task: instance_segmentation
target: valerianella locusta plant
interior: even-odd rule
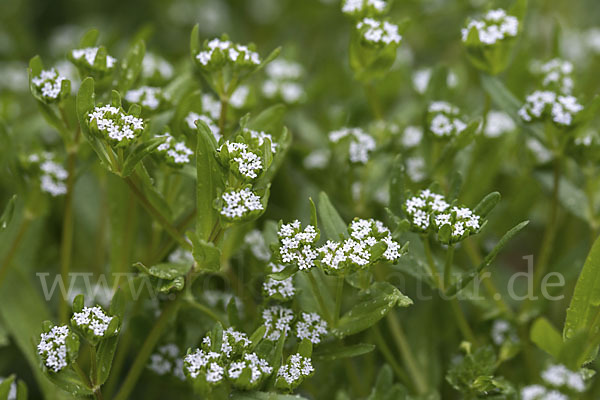
[[[43,366],[50,371],[55,373],[64,369],[76,360],[79,347],[79,339],[71,330],[67,325],[53,326],[47,323],[37,345],[37,351],[42,361]]]
[[[31,83],[33,87],[32,91],[37,98],[48,104],[60,101],[61,99],[70,94],[70,82],[64,77],[59,74],[56,69],[53,68],[48,70],[42,70],[40,74],[31,78]]]
[[[101,307],[96,305],[92,307],[84,307],[74,313],[71,319],[71,326],[91,343],[96,343],[104,339],[117,335],[119,330],[119,321],[118,317],[108,315]]]
[[[282,365],[277,372],[276,387],[290,391],[291,391],[297,387],[303,380],[313,375],[315,370],[312,364],[312,360],[308,357],[305,357],[296,352],[290,356],[285,364]]]
[[[26,169],[37,182],[39,179],[39,187],[41,191],[49,194],[54,197],[66,194],[67,189],[65,183],[68,177],[68,172],[58,161],[57,157],[52,153],[48,152],[32,153],[23,162]]]
[[[96,106],[88,115],[88,123],[90,131],[108,142],[112,146],[119,147],[123,147],[127,146],[136,140],[142,133],[145,127],[143,119],[127,113],[121,108],[110,105],[104,105],[102,106]]]
[[[429,104],[427,112],[427,124],[428,130],[436,139],[449,138],[457,135],[466,129],[467,125],[461,118],[460,110],[456,106],[444,101],[434,101]]]
[[[185,141],[177,141],[169,132],[155,136],[160,138],[164,137],[165,141],[158,146],[156,150],[162,159],[169,165],[176,168],[180,168],[190,163],[194,153],[186,144]]]
[[[568,95],[564,95],[551,91],[543,90],[545,91],[536,91],[530,94],[526,98],[526,102],[519,110],[519,115],[523,121],[527,122],[542,121],[546,120],[550,121],[558,127],[567,128],[574,124],[576,115],[583,110],[583,107],[574,96]]]
[[[288,224],[281,224],[278,233],[279,241],[279,245],[277,249],[277,255],[279,260],[284,264],[292,264],[297,266],[301,270],[309,269],[315,266],[315,262],[319,253],[315,246],[320,234],[319,230],[313,225],[307,225],[303,230],[300,221],[296,220]]]

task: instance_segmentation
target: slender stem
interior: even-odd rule
[[[217,322],[219,322],[223,325],[227,325],[227,321],[223,318],[219,316],[215,313],[208,307],[202,304],[197,302],[190,298],[187,298],[185,303],[200,311],[209,317]]]
[[[33,217],[26,211],[25,212],[22,222],[14,239],[7,253],[0,263],[0,287],[1,287],[12,260],[16,254],[19,247]]]
[[[383,120],[383,113],[381,104],[379,100],[375,86],[373,82],[369,82],[364,84],[364,86],[370,106],[371,106],[373,113],[377,120]]]
[[[457,298],[453,297],[454,298],[449,299],[450,304],[452,308],[456,321],[463,336],[466,340],[474,344],[478,344],[476,338],[468,323],[468,322],[460,305]]]
[[[90,349],[90,380],[92,384],[92,385],[96,385],[97,367],[97,357],[96,346],[91,344]]]
[[[336,293],[335,304],[334,327],[337,327],[339,321],[341,309],[343,293],[344,284],[345,282],[345,278],[343,274],[337,277]]]
[[[429,240],[429,237],[426,235],[422,235],[422,239],[423,243],[428,266],[433,280],[436,287],[441,290],[442,288],[442,283],[440,278],[439,273],[435,265],[435,262],[433,258]]]
[[[229,103],[229,98],[224,95],[224,96],[221,97],[221,107],[218,125],[220,133],[225,137],[225,128],[227,116],[227,112]]]
[[[381,333],[381,331],[376,323],[372,328],[377,344],[377,348],[382,354],[386,360],[390,365],[400,380],[409,386],[412,383],[410,379],[398,363],[396,357],[392,353]]]
[[[451,282],[452,268],[454,253],[454,246],[450,245],[448,248],[446,255],[446,260],[444,268],[444,278],[443,282],[444,284],[444,288],[448,288],[450,286]]]
[[[60,272],[62,281],[65,285],[68,280],[72,257],[74,229],[73,206],[73,197],[75,177],[76,151],[69,151],[67,163],[67,173],[68,173],[66,185],[65,205],[62,228],[61,251],[61,267]],[[68,319],[68,306],[66,297],[60,297],[59,308],[59,318],[64,324]]]
[[[181,299],[183,299],[182,292],[178,292],[177,297],[166,306],[150,332],[146,338],[133,363],[120,389],[114,398],[116,400],[126,400],[130,398],[130,395],[136,384],[139,377],[145,366],[147,361],[160,338],[166,328],[169,321],[176,313]]]
[[[561,164],[561,160],[559,156],[557,156],[554,161],[553,186],[552,199],[550,213],[548,217],[548,221],[539,253],[538,261],[534,270],[534,288],[537,288],[548,266],[556,231],[558,208],[558,199],[560,179]]]
[[[181,236],[183,234],[189,224],[195,217],[198,210],[195,207],[187,216],[178,223],[176,227]],[[155,254],[152,258],[152,260],[160,261],[164,258],[173,246],[173,239],[169,235],[168,242],[161,247]]]
[[[396,315],[392,309],[387,315],[386,318],[394,339],[410,375],[414,381],[418,393],[423,394],[427,392],[428,388],[426,379],[422,374],[423,369],[420,368],[411,350],[411,348],[406,338],[406,336]]]
[[[89,378],[85,373],[80,366],[76,360],[72,365],[75,371],[89,389],[93,391],[94,397],[97,400],[103,400],[103,397],[100,388],[96,388],[92,383]]]
[[[308,271],[306,275],[308,276],[312,289],[317,300],[323,316],[328,323],[333,326],[332,319],[327,308],[321,293],[320,289],[316,280],[312,272],[313,271]]]
[[[163,227],[183,248],[187,250],[191,250],[191,245],[183,238],[179,232],[157,209],[150,203],[146,197],[136,185],[130,177],[124,178],[124,179],[134,194],[138,199],[142,205],[150,215],[160,223]]]

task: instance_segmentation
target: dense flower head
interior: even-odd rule
[[[132,141],[141,135],[145,127],[143,119],[125,113],[122,109],[109,105],[97,106],[88,114],[88,119],[91,129],[110,141],[117,144],[126,144]]]
[[[393,45],[399,45],[403,37],[400,35],[398,26],[389,22],[377,20],[373,18],[364,18],[356,24],[356,28],[362,39],[365,42],[372,45],[382,46]]]
[[[451,207],[445,200],[444,196],[434,193],[429,190],[422,190],[418,195],[407,199],[404,206],[410,222],[413,229],[422,232],[426,231],[430,226],[430,216],[434,214],[445,212]]]
[[[244,238],[244,242],[249,248],[254,257],[259,260],[264,262],[268,262],[271,258],[271,252],[267,245],[264,237],[262,233],[257,229],[253,229],[246,234]]]
[[[405,148],[412,148],[418,146],[421,142],[423,135],[423,131],[421,127],[413,126],[407,126],[404,130],[402,138],[402,143]]]
[[[90,69],[94,69],[96,67],[94,66],[98,53],[99,47],[86,47],[88,48],[73,49],[70,54],[76,65],[86,67]],[[105,61],[107,70],[111,70],[115,67],[116,59],[110,55],[106,55]]]
[[[46,367],[54,372],[58,372],[68,366],[72,360],[71,356],[68,349],[67,341],[72,340],[78,345],[77,338],[66,324],[61,326],[54,326],[48,331],[41,334],[40,341],[37,346],[37,350],[42,359],[43,363]]]
[[[152,111],[157,110],[160,106],[164,104],[167,100],[163,94],[161,88],[148,86],[143,86],[136,89],[132,89],[126,92],[125,96],[125,100],[130,103],[140,104],[144,108]]]
[[[190,157],[193,156],[194,152],[186,146],[185,141],[177,141],[168,133],[156,136],[158,137],[166,137],[165,141],[157,147],[157,152],[162,155],[168,164],[177,167],[181,166],[190,162]]]
[[[201,378],[210,384],[219,384],[223,380],[225,369],[219,353],[212,351],[205,351],[201,349],[196,349],[195,351],[187,355],[184,359],[184,370],[192,379]]]
[[[263,292],[268,298],[277,299],[275,300],[285,301],[289,300],[293,298],[295,294],[295,288],[293,282],[293,277],[289,277],[283,280],[279,280],[269,277],[267,277],[263,284]],[[273,268],[271,272],[278,272],[282,270]],[[271,266],[276,264],[270,263]]]
[[[427,122],[429,131],[436,137],[441,138],[454,136],[462,132],[467,126],[460,117],[460,110],[456,106],[444,101],[434,101],[429,104],[427,115]]]
[[[235,361],[230,363],[226,371],[227,377],[235,386],[246,389],[250,389],[258,385],[262,380],[270,375],[273,371],[273,369],[266,360],[261,358],[255,353],[246,353],[239,361]]]
[[[349,158],[351,162],[365,164],[369,159],[370,152],[371,152],[375,149],[376,145],[374,138],[365,132],[360,128],[343,128],[329,133],[329,140],[333,143],[337,143],[341,141],[345,138],[348,138],[349,142]]]
[[[270,99],[279,98],[285,102],[291,104],[296,103],[304,97],[305,93],[303,87],[298,81],[303,76],[303,69],[301,65],[292,61],[282,59],[273,61],[267,65],[266,70],[267,79],[265,79],[261,87],[262,92],[265,97]]]
[[[233,189],[223,192],[221,196],[221,201],[222,205],[219,211],[222,216],[229,220],[242,220],[259,214],[265,208],[261,202],[261,197],[253,192],[250,188],[244,188],[239,190]]]
[[[237,331],[230,327],[223,331],[222,338],[221,347],[221,351],[227,358],[231,358],[233,356],[241,354],[245,350],[252,344],[245,333]]]
[[[262,313],[263,324],[265,325],[266,329],[264,336],[265,339],[273,341],[277,341],[282,334],[286,336],[291,328],[291,324],[294,318],[294,314],[292,310],[282,306],[276,305],[264,309]]]
[[[253,139],[258,143],[258,146],[262,146],[264,142],[268,139],[270,143],[271,152],[274,154],[276,153],[279,146],[279,144],[275,142],[271,134],[261,131],[249,129],[245,129],[243,133],[246,133]]]
[[[191,130],[196,131],[196,121],[200,120],[206,124],[213,135],[217,143],[221,138],[220,128],[216,125],[213,119],[206,115],[202,115],[195,112],[189,112],[185,118],[185,121],[187,125]]]
[[[207,42],[204,47],[195,57],[201,67],[208,69],[214,69],[219,68],[225,64],[233,65],[243,67],[255,67],[261,64],[261,60],[259,54],[247,46],[234,43],[228,40],[224,40],[216,38]]]
[[[518,113],[522,120],[527,122],[531,122],[548,118],[555,124],[562,127],[572,126],[574,117],[583,110],[583,106],[579,103],[575,97],[570,95],[564,95],[551,91],[536,91],[526,97],[526,103],[520,108]]]
[[[185,377],[183,371],[183,359],[179,357],[180,351],[178,347],[174,343],[170,343],[158,347],[156,352],[151,355],[147,368],[159,375],[171,374],[184,381]]]
[[[327,335],[328,331],[328,326],[326,321],[322,319],[320,315],[316,313],[305,313],[303,312],[296,324],[296,335],[299,340],[308,339],[314,344],[320,344],[322,336]]]
[[[93,307],[84,307],[82,311],[74,313],[71,319],[72,325],[96,338],[104,338],[109,330],[109,326],[114,317],[107,315],[105,311],[97,305]]]
[[[307,225],[303,231],[300,221],[296,220],[288,224],[282,224],[278,232],[279,243],[278,250],[278,256],[282,263],[287,264],[296,264],[300,270],[309,269],[315,265],[314,262],[318,256],[318,252],[314,247],[319,237],[319,231],[314,225]]]
[[[355,17],[359,16],[370,15],[379,15],[385,12],[387,5],[386,0],[343,0],[342,5],[342,12],[347,15]]]
[[[66,183],[65,183],[68,177],[68,172],[58,163],[55,154],[48,152],[30,154],[27,159],[27,163],[34,167],[40,175],[40,189],[44,192],[48,193],[54,197],[66,194],[67,190]]]
[[[43,100],[47,102],[52,102],[59,99],[63,85],[63,81],[67,81],[65,77],[59,75],[56,69],[53,68],[48,70],[42,70],[39,75],[32,77],[31,83],[35,86],[36,90]]]
[[[401,256],[400,252],[401,246],[391,238],[391,232],[379,221],[368,219],[360,219],[356,218],[350,225],[348,231],[350,237],[340,242],[329,240],[319,248],[319,262],[324,268],[330,272],[340,271],[344,273],[350,271],[367,268],[377,261],[382,257],[387,261],[394,262]]]
[[[445,226],[449,226],[451,229],[451,241],[459,241],[464,238],[478,232],[481,227],[481,217],[468,208],[454,206],[443,212],[436,213],[433,219],[434,225],[438,231]]]
[[[500,346],[506,342],[509,341],[516,343],[519,343],[519,338],[515,329],[507,320],[502,319],[497,319],[493,323],[491,331],[491,336],[492,340],[496,345]]]
[[[505,133],[514,131],[516,129],[516,125],[513,119],[507,114],[505,112],[493,110],[487,113],[485,127],[483,131],[484,135],[489,138],[495,138],[500,136]]]
[[[585,391],[585,383],[584,378],[580,372],[571,371],[566,366],[559,364],[549,366],[542,372],[541,376],[545,383],[556,388],[565,388],[579,393]]]
[[[473,29],[476,31],[479,42],[485,45],[492,45],[503,40],[516,37],[519,30],[519,20],[514,16],[508,15],[505,10],[501,9],[489,10],[481,19],[471,19],[468,23],[466,27],[461,29],[462,42],[467,42],[469,35]]]
[[[156,80],[160,81],[169,80],[173,76],[174,72],[172,65],[164,59],[156,54],[147,52],[144,56],[142,63],[142,69],[141,73],[143,78],[147,80]]]
[[[573,64],[569,61],[558,58],[555,58],[542,64],[534,66],[534,71],[541,75],[543,87],[550,90],[555,90],[561,93],[567,94],[571,93],[574,85],[573,76]]]
[[[224,164],[237,176],[245,180],[252,180],[257,178],[258,176],[264,169],[263,161],[261,156],[258,151],[253,151],[248,144],[241,142],[233,142],[228,140],[217,149],[218,153],[219,159]]]
[[[295,353],[289,357],[288,361],[280,367],[277,373],[277,380],[276,385],[280,388],[285,388],[292,389],[296,387],[306,378],[310,376],[314,373],[314,368],[311,359],[303,356],[298,353]]]
[[[547,389],[547,388],[541,385],[536,384],[523,387],[520,392],[521,396],[521,400],[569,400],[568,396],[556,390]]]

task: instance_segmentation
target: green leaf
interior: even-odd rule
[[[38,55],[37,55],[30,59],[29,65],[31,76],[31,77],[40,75],[43,69],[43,64],[40,56]]]
[[[274,392],[257,392],[235,392],[231,394],[230,399],[233,400],[307,400],[306,398],[298,395],[279,394]]]
[[[142,272],[159,279],[163,279],[170,280],[174,279],[178,277],[185,276],[190,269],[191,265],[180,264],[174,263],[162,263],[154,265],[149,268],[139,262],[138,262],[133,265],[137,268]]]
[[[556,359],[558,359],[563,343],[562,336],[554,326],[544,317],[538,317],[533,324],[530,331],[530,338],[538,347],[554,357]]]
[[[80,48],[90,47],[94,47],[96,44],[99,35],[99,31],[96,28],[88,30],[81,39],[79,44]]]
[[[570,304],[567,310],[566,319],[563,331],[563,336],[564,340],[574,339],[576,335],[584,334],[586,345],[581,355],[583,360],[588,361],[592,359],[596,355],[598,346],[598,333],[600,330],[600,237],[594,243],[587,257],[576,284]]]
[[[27,400],[28,396],[28,391],[27,386],[24,381],[19,380],[17,383],[17,396],[16,400]]]
[[[197,181],[197,224],[196,231],[198,238],[206,241],[210,240],[210,236],[218,220],[216,211],[212,205],[217,196],[217,190],[219,174],[215,153],[216,150],[213,136],[208,126],[203,122],[198,119],[197,124],[198,129],[196,155]]]
[[[451,202],[458,198],[463,185],[464,179],[462,175],[459,171],[454,171],[450,182],[450,186],[447,197],[449,202]]]
[[[15,379],[15,375],[11,375],[0,383],[0,400],[7,400],[10,390],[11,386]]]
[[[404,295],[395,287],[389,283],[385,282],[375,282],[370,288],[360,293],[358,303],[340,319],[338,327],[334,330],[334,334],[340,337],[351,335],[367,329],[375,324],[396,306],[407,307],[413,303],[411,299]]]
[[[138,143],[127,157],[124,163],[123,167],[121,171],[121,176],[126,177],[130,175],[134,172],[135,168],[139,162],[143,160],[146,156],[152,152],[166,140],[166,137],[155,137],[140,143]]]
[[[89,396],[93,395],[93,391],[82,381],[78,374],[75,373],[71,368],[61,370],[57,373],[51,372],[46,372],[45,374],[50,381],[60,388],[76,396]]]
[[[15,204],[17,196],[13,195],[7,203],[1,216],[0,217],[0,231],[5,230],[8,225],[12,219],[12,218],[14,214]]]
[[[474,213],[482,217],[487,216],[492,209],[497,205],[501,198],[500,192],[492,192],[487,195],[477,204],[473,210]]]
[[[118,86],[120,91],[125,92],[132,87],[141,72],[143,59],[145,54],[145,44],[143,40],[139,40],[131,47],[122,63],[122,68]]]
[[[346,346],[341,346],[337,345],[326,348],[319,348],[319,350],[313,354],[313,358],[317,360],[326,361],[331,361],[339,359],[350,358],[360,356],[368,353],[374,350],[376,347],[375,345],[368,343],[360,343],[352,345]]]
[[[192,58],[195,59],[196,55],[199,53],[200,49],[199,28],[199,24],[195,24],[192,30],[190,40],[190,50]]]
[[[84,306],[84,295],[82,294],[78,294],[73,301],[72,310],[75,313],[79,313],[83,310]]]
[[[584,221],[588,222],[593,219],[590,215],[587,196],[582,189],[566,178],[561,177],[559,182],[558,199],[561,205],[573,215]],[[549,172],[538,172],[533,175],[550,194],[553,188],[553,174]]]
[[[391,367],[388,365],[384,365],[380,370],[373,388],[367,400],[405,400],[409,398],[406,388],[399,384],[393,384],[393,373]]]
[[[526,226],[528,225],[529,221],[525,221],[520,223],[504,234],[500,240],[488,255],[484,259],[479,266],[472,271],[460,277],[461,278],[446,290],[446,296],[453,296],[464,288],[487,267],[492,263],[497,255],[510,240]]]
[[[247,128],[250,129],[274,133],[279,133],[283,128],[283,118],[285,114],[286,108],[283,104],[276,104],[264,110],[255,117],[249,120],[247,124]],[[274,140],[277,141],[278,137],[274,135]]]
[[[242,323],[240,318],[235,296],[233,296],[229,301],[227,305],[227,311],[229,324],[230,326],[239,328],[242,327]]]
[[[212,243],[199,238],[191,232],[189,232],[188,236],[192,242],[193,249],[192,254],[197,264],[197,268],[201,271],[218,272],[221,268],[221,251]]]
[[[115,335],[103,340],[99,343],[97,351],[96,382],[99,386],[100,385],[104,384],[110,375],[110,373],[119,339],[119,335]]]
[[[324,231],[328,239],[338,241],[342,237],[347,237],[348,233],[347,226],[342,219],[335,208],[330,201],[326,193],[322,191],[319,195],[318,208],[318,214],[323,226]]]

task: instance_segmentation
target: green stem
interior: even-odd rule
[[[225,133],[225,129],[227,116],[227,112],[229,103],[229,99],[226,95],[222,95],[221,98],[221,107],[218,125],[219,126],[219,130],[222,136],[226,137]]]
[[[383,113],[381,104],[379,100],[375,86],[373,82],[363,84],[365,89],[369,103],[372,109],[374,115],[377,120],[383,120]]]
[[[131,190],[149,214],[162,225],[165,230],[181,245],[181,247],[187,250],[191,250],[191,245],[183,238],[179,232],[157,209],[150,203],[146,197],[136,185],[130,177],[124,178]]]
[[[167,326],[168,322],[176,313],[180,302],[183,298],[182,292],[178,292],[177,297],[166,306],[150,332],[146,338],[133,363],[120,389],[114,398],[116,400],[126,400],[130,398],[130,395],[136,384],[141,373],[146,365],[147,361]]]
[[[309,281],[320,308],[323,316],[328,323],[328,324],[333,325],[331,316],[327,308],[324,300],[321,294],[321,292],[317,282],[311,270],[309,270],[306,275],[309,277]]]
[[[0,264],[0,289],[4,279],[9,269],[11,263],[13,259],[16,254],[18,249],[29,226],[29,225],[33,218],[26,210],[22,222],[14,239],[8,251],[5,256],[2,260]]]
[[[457,298],[453,296],[449,301],[455,317],[457,323],[464,339],[470,342],[475,345],[477,344],[476,338],[468,323],[468,322],[460,305]]]
[[[62,228],[61,251],[61,267],[60,272],[62,282],[66,285],[68,280],[72,257],[74,229],[73,206],[73,196],[75,177],[75,172],[76,152],[71,150],[68,154],[67,167],[67,173],[68,173],[66,185],[65,206]],[[67,298],[60,296],[59,311],[59,319],[65,324],[68,319],[68,309]]]
[[[88,388],[89,389],[94,392],[93,393],[94,397],[96,400],[103,400],[103,397],[100,388],[98,388],[94,387],[88,376],[85,373],[76,361],[72,364],[73,368],[80,378]]]
[[[419,394],[423,394],[427,392],[428,388],[426,379],[422,374],[423,369],[420,368],[411,350],[411,348],[407,340],[406,336],[396,315],[392,309],[388,314],[386,318],[396,344],[398,348],[409,373],[415,384],[416,389]]]
[[[96,346],[91,344],[90,349],[90,380],[92,384],[92,385],[96,385],[97,367],[97,359]]]
[[[398,377],[401,381],[408,385],[412,384],[411,380],[398,363],[396,357],[392,353],[381,333],[381,331],[376,323],[372,328],[375,338],[377,344],[377,348],[382,354],[388,363],[392,368]]]
[[[344,284],[345,282],[345,278],[343,274],[337,277],[336,293],[335,304],[334,327],[337,327],[339,321],[341,310],[342,301]]]
[[[439,273],[435,265],[435,262],[433,258],[429,240],[429,237],[426,235],[422,235],[422,239],[423,243],[428,266],[433,280],[436,287],[441,290],[442,288],[442,283],[440,278]]]
[[[444,284],[444,288],[448,288],[450,286],[451,282],[452,268],[454,253],[454,246],[450,245],[448,248],[446,255],[446,260],[444,268],[444,278],[443,282]]]
[[[190,298],[187,298],[185,303],[200,311],[212,319],[217,322],[219,322],[223,325],[227,325],[227,321],[215,313],[208,307],[202,304],[197,302]]]

